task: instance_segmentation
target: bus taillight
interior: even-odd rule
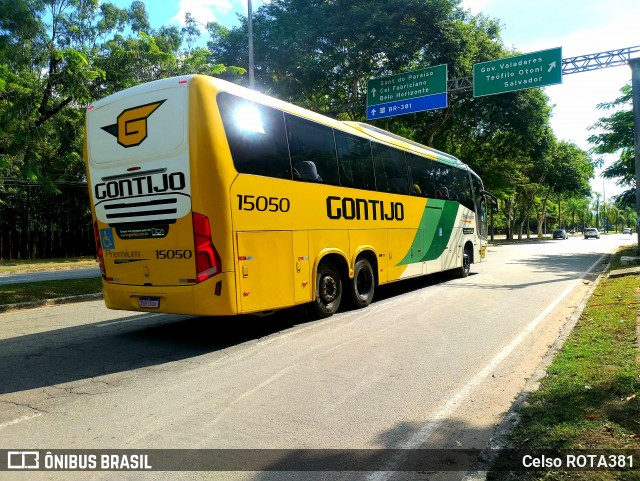
[[[209,220],[206,216],[193,212],[193,223],[194,241],[196,257],[196,269],[197,283],[202,282],[212,277],[221,271],[221,260],[212,240]]]
[[[96,246],[96,255],[99,265],[102,277],[106,278],[106,273],[103,252],[99,231],[98,222],[94,220],[94,234]]]

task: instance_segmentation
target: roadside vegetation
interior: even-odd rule
[[[96,259],[93,257],[80,257],[78,258],[63,258],[41,259],[17,260],[0,260],[0,276],[28,273],[50,271],[69,269],[89,268],[98,266]]]
[[[602,278],[571,334],[547,371],[547,375],[541,382],[539,390],[531,394],[525,405],[518,409],[522,420],[504,448],[533,452],[547,450],[561,451],[610,449],[619,450],[640,450],[640,361],[637,318],[640,312],[640,275],[631,275],[623,277]],[[523,480],[638,480],[638,467],[633,471],[578,471],[564,472],[556,470],[517,472],[502,472],[499,467],[502,460],[498,460],[487,479],[500,481]],[[620,256],[636,256],[636,249],[634,245],[618,252],[612,263],[612,268],[618,268]]]
[[[53,299],[97,293],[101,292],[101,278],[89,278],[85,279],[73,279],[25,283],[0,285],[0,305],[13,304],[42,301],[48,299]]]
[[[99,278],[73,279],[34,282],[0,285],[0,305],[34,302],[51,299],[97,293],[101,292],[101,282]],[[97,267],[96,259],[92,257],[81,257],[77,258],[51,259],[19,260],[0,260],[0,276],[72,269],[91,268]]]

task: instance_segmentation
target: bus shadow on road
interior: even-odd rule
[[[539,271],[548,272],[556,272],[570,274],[581,274],[588,268],[598,261],[601,255],[594,253],[560,253],[562,254],[540,255],[514,260],[506,264],[517,266],[526,265],[531,266]],[[612,256],[607,254],[602,260],[600,266],[595,268],[596,271],[607,265]]]
[[[218,351],[289,329],[299,324],[309,322],[297,309],[292,309],[267,317],[245,316],[213,318],[142,314],[100,323],[87,324],[0,340],[0,370],[3,374],[3,380],[0,384],[0,394],[4,394],[89,379],[110,374],[157,366],[171,362],[191,359],[201,355]]]
[[[210,354],[315,322],[306,317],[304,308],[298,307],[280,311],[268,316],[191,317],[159,314],[140,314],[98,323],[87,324],[0,340],[0,371],[7,374],[0,386],[0,394],[16,392],[94,378],[110,374],[157,366],[176,361],[192,359],[205,354]],[[452,274],[446,272],[382,286],[376,293],[373,304],[448,281],[452,280]],[[346,301],[338,313],[348,312],[353,309]]]

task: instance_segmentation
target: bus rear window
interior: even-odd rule
[[[220,93],[217,98],[218,104],[229,146],[235,167],[238,172],[286,179],[292,179],[291,167],[289,157],[283,112],[272,108],[225,93]]]

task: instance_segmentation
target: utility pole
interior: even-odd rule
[[[636,181],[636,212],[638,216],[636,231],[638,238],[637,254],[640,256],[640,58],[629,59],[629,64],[632,71],[632,90],[633,108],[634,130],[635,173]]]
[[[254,63],[253,40],[253,32],[252,9],[252,1],[248,0],[248,42],[249,64],[249,89],[255,89],[254,70]]]
[[[608,216],[606,213],[606,208],[607,204],[606,203],[605,184],[605,180],[603,177],[603,214],[605,218],[604,223],[604,228],[603,226],[604,233],[607,233]]]

